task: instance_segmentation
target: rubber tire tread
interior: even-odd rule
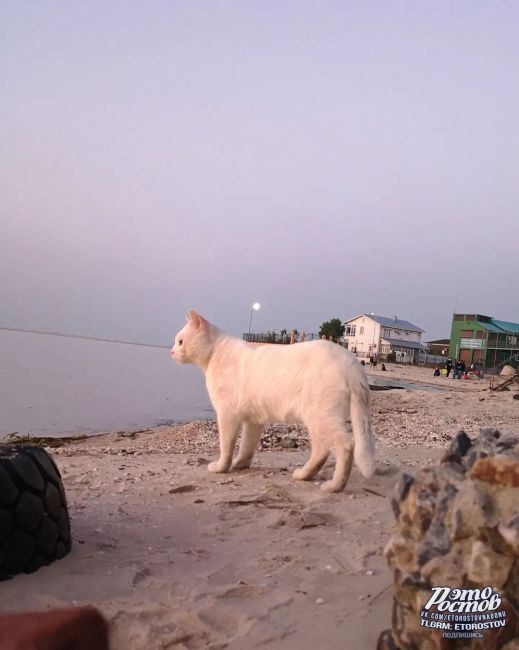
[[[70,523],[64,488],[59,470],[51,455],[40,447],[18,444],[0,444],[0,581],[10,578],[19,573],[30,573],[63,557],[69,553],[72,545]]]

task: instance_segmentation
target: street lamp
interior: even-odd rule
[[[249,330],[248,331],[250,335],[253,315],[254,311],[258,311],[259,310],[261,306],[260,303],[256,302],[254,303],[253,304],[251,310],[249,326]]]

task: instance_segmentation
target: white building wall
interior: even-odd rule
[[[348,323],[349,326],[355,325],[355,334],[348,336],[345,332],[345,338],[348,342],[348,349],[353,352],[359,357],[368,357],[374,354],[378,354],[382,353],[381,338],[396,339],[404,341],[421,342],[421,332],[396,328],[391,325],[383,326],[368,316],[362,315]]]
[[[379,353],[380,331],[380,325],[368,317],[361,316],[350,322],[349,325],[356,325],[356,330],[355,335],[351,336],[344,335],[348,342],[348,349],[355,352],[360,357],[367,357]]]

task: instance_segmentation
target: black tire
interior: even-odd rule
[[[29,573],[67,555],[71,549],[71,539],[69,515],[63,486],[60,473],[51,455],[41,448],[33,446],[0,444],[0,580],[4,580],[18,573]]]

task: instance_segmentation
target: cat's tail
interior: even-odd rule
[[[372,432],[371,427],[369,386],[366,378],[363,374],[361,368],[359,368],[360,373],[354,373],[350,386],[350,415],[354,441],[354,460],[362,475],[366,478],[371,477],[375,471],[375,441]]]

